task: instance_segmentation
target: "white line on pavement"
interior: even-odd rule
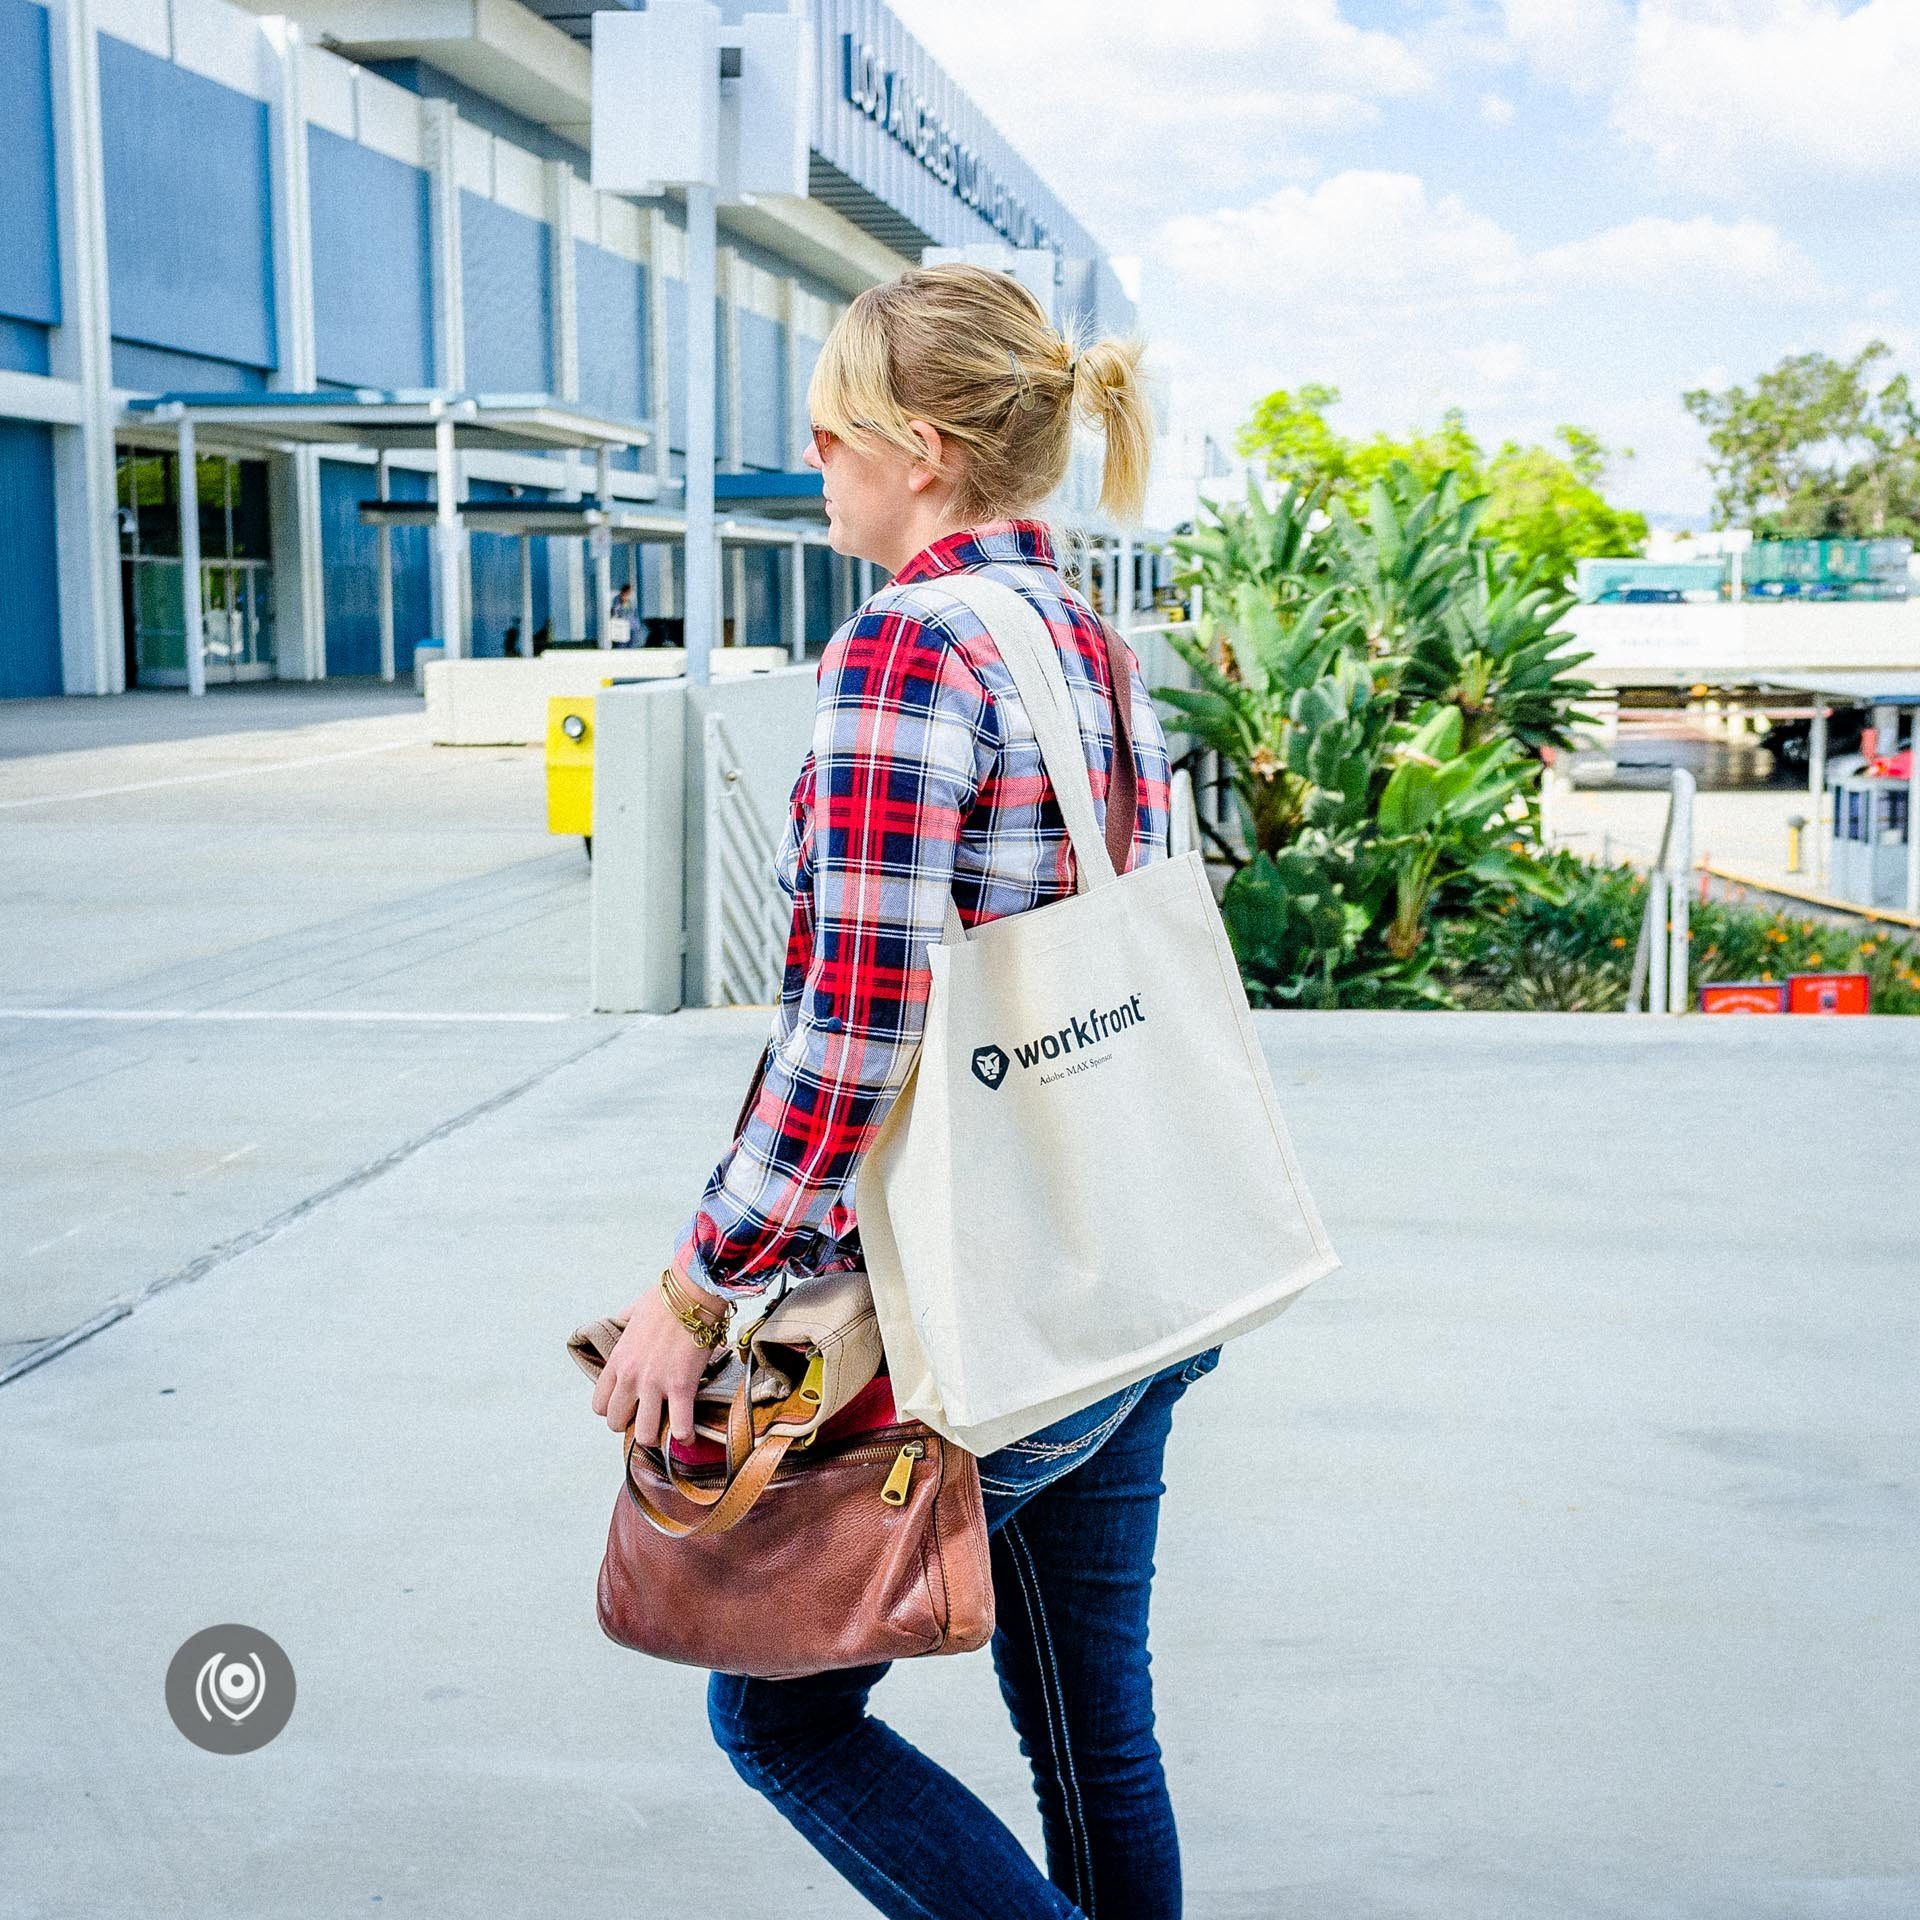
[[[592,1017],[562,1012],[467,1012],[379,1010],[333,1010],[54,1008],[0,1008],[0,1019],[55,1022],[68,1021],[305,1022],[334,1023],[547,1024],[568,1022]]]
[[[421,740],[407,739],[332,753],[166,777],[109,787],[51,793],[0,800],[0,809],[13,809],[114,796],[188,784],[205,783],[259,774],[306,768],[422,744]]]

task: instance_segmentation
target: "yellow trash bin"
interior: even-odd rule
[[[547,805],[548,831],[553,834],[582,836],[591,855],[594,741],[594,695],[554,697],[549,700],[546,745]]]

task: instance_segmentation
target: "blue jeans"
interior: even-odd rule
[[[1219,1359],[1217,1346],[980,1460],[998,1621],[991,1648],[1000,1687],[1034,1778],[1048,1862],[1044,1878],[1014,1834],[958,1780],[866,1711],[886,1663],[779,1682],[713,1674],[708,1709],[714,1735],[737,1769],[884,1915],[909,1920],[1176,1920],[1182,1903],[1177,1835],[1154,1732],[1146,1628],[1164,1449],[1175,1401]]]

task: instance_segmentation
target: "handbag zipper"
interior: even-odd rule
[[[891,1506],[903,1506],[908,1499],[914,1463],[925,1455],[925,1443],[917,1438],[904,1443],[899,1449],[881,1492],[882,1501]]]

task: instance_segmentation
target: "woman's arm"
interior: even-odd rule
[[[924,949],[941,935],[960,833],[997,751],[997,718],[989,691],[934,618],[915,613],[908,588],[858,613],[833,636],[821,659],[814,732],[812,889],[795,900],[811,914],[811,956],[793,1030],[768,1058],[764,1082],[744,1130],[710,1175],[699,1205],[676,1239],[675,1265],[692,1283],[727,1298],[757,1294],[790,1262],[845,1234],[854,1218],[841,1193],[907,1076],[921,1030],[930,980]]]

